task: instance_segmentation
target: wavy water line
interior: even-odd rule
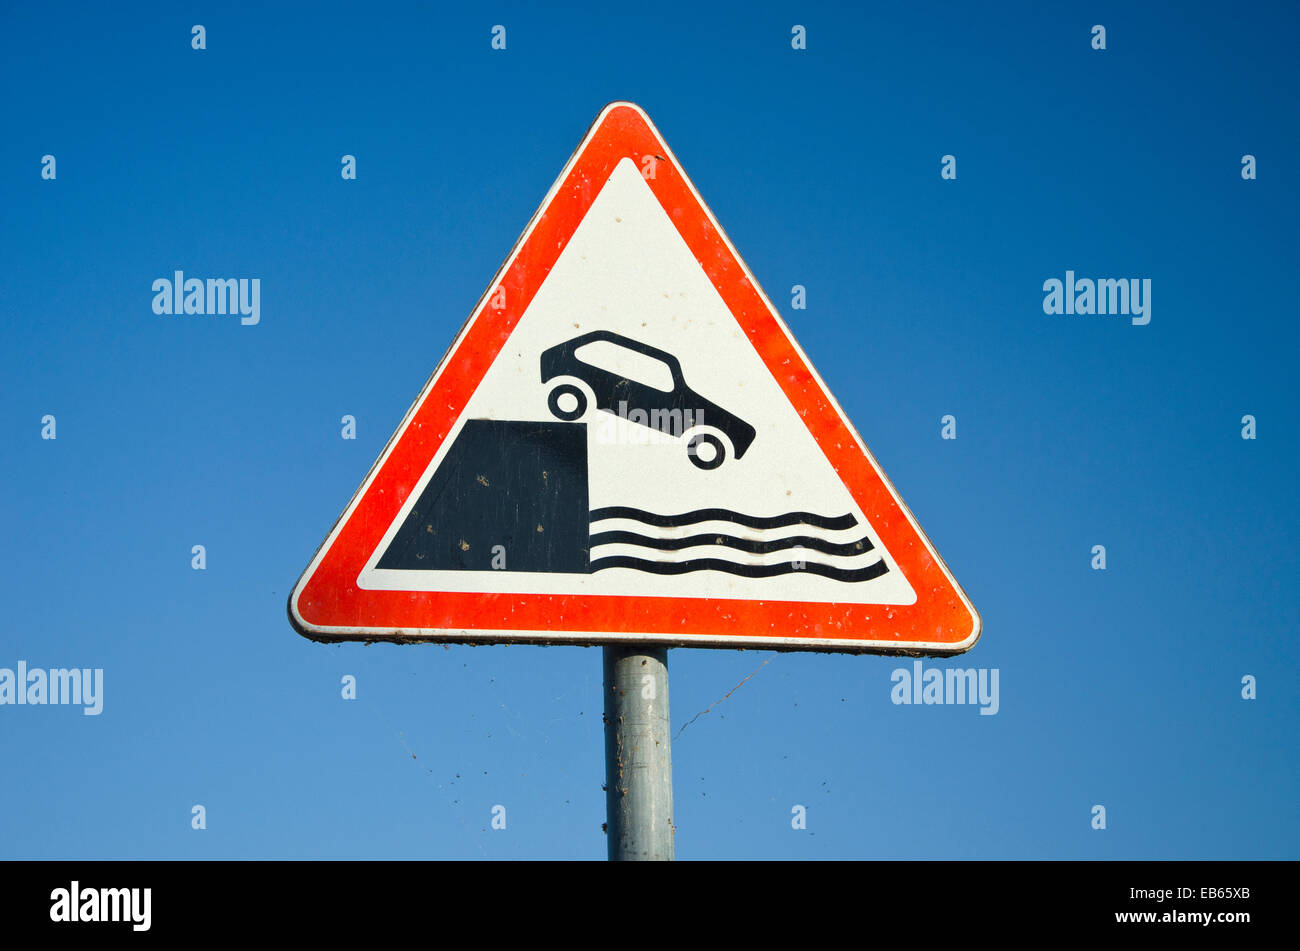
[[[753,554],[766,554],[798,547],[831,555],[856,556],[874,550],[874,545],[866,535],[852,542],[836,543],[809,536],[797,535],[764,541],[745,539],[723,534],[701,534],[678,538],[666,538],[652,537],[629,531],[607,531],[591,535],[590,547],[612,544],[625,544],[668,551],[676,551],[693,547],[721,546]]]
[[[795,573],[809,573],[844,582],[858,582],[874,579],[889,571],[887,564],[882,560],[866,567],[854,569],[842,569],[807,561],[802,568],[797,568],[790,562],[768,565],[751,565],[710,558],[696,559],[680,562],[657,562],[631,556],[611,556],[593,560],[590,564],[590,569],[593,573],[607,568],[625,568],[657,574],[675,575],[704,570],[713,570],[750,577],[763,578]]]
[[[834,518],[805,512],[795,512],[769,517],[751,516],[721,508],[703,509],[677,515],[661,515],[625,506],[610,506],[592,510],[589,521],[594,522],[606,519],[624,518],[659,527],[677,527],[705,521],[727,521],[753,529],[762,529],[786,527],[794,525],[805,525],[828,530],[840,530],[852,527],[857,524],[857,518],[849,513]]]
[[[676,540],[696,536],[718,537],[729,536],[758,541],[773,541],[801,536],[820,539],[831,544],[853,544],[868,532],[863,523],[840,530],[824,530],[805,525],[798,525],[766,529],[750,529],[732,522],[720,521],[708,521],[675,527],[657,527],[627,518],[612,518],[588,525],[590,535],[618,531],[629,532],[646,538]]]

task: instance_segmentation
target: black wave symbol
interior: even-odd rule
[[[721,546],[755,554],[764,554],[798,547],[833,555],[855,556],[873,550],[873,544],[866,535],[854,542],[835,543],[809,536],[799,535],[764,541],[749,540],[723,534],[701,534],[677,539],[655,538],[628,531],[607,531],[591,535],[590,544],[593,549],[600,545],[621,543],[670,551],[675,551],[698,546]]]
[[[796,525],[806,525],[826,530],[840,530],[850,528],[857,524],[857,518],[849,513],[834,518],[805,512],[795,512],[769,517],[750,516],[722,508],[702,509],[678,515],[660,515],[625,506],[611,506],[595,509],[590,514],[591,521],[615,518],[631,519],[659,527],[677,527],[710,520],[729,521],[753,529],[764,529],[786,527]]]
[[[594,572],[607,568],[623,567],[652,573],[672,575],[701,570],[715,570],[749,577],[762,578],[791,573],[807,572],[844,582],[858,582],[873,579],[887,572],[888,568],[883,560],[869,566],[853,569],[842,569],[807,561],[802,568],[795,567],[794,563],[787,563],[768,565],[746,565],[713,558],[693,559],[682,562],[665,562],[651,561],[631,556],[611,556],[592,560],[590,570]]]

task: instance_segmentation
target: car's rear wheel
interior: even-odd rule
[[[548,406],[553,415],[564,421],[575,421],[583,416],[587,408],[587,397],[580,387],[572,384],[563,383],[553,388],[548,397]]]
[[[704,470],[710,470],[715,469],[722,465],[725,460],[726,454],[725,445],[720,438],[710,433],[699,433],[691,438],[687,447],[688,456],[693,464]]]

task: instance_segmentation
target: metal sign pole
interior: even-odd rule
[[[667,647],[629,647],[607,646],[603,648],[608,856],[610,860],[673,860],[675,830],[672,815],[672,778],[667,659]]]

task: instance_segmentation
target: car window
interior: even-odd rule
[[[595,341],[576,348],[575,356],[581,361],[590,365],[665,392],[673,392],[674,382],[669,365],[657,358],[636,351],[611,341]]]

